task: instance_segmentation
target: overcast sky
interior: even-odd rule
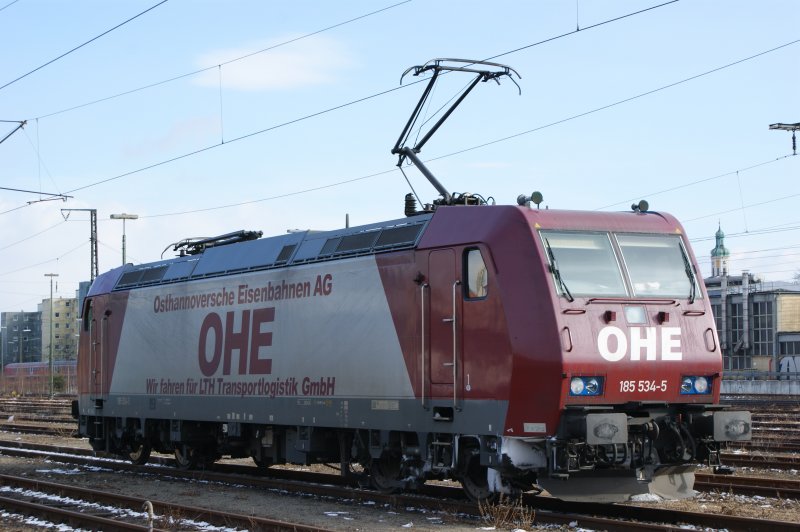
[[[659,2],[609,0],[531,1],[319,1],[176,0],[120,1],[0,0],[0,120],[28,122],[0,145],[0,187],[44,192],[40,194],[0,190],[0,311],[32,310],[50,291],[48,273],[58,273],[57,296],[72,297],[78,284],[90,276],[89,214],[74,210],[65,221],[63,209],[97,209],[100,271],[120,265],[122,222],[108,219],[111,213],[135,213],[140,219],[126,223],[128,262],[157,261],[169,244],[188,237],[212,236],[241,229],[262,230],[267,237],[293,229],[333,229],[343,226],[348,213],[352,226],[403,217],[403,197],[409,189],[390,151],[425,86],[410,74],[400,86],[403,70],[438,57],[494,60],[517,69],[522,95],[510,81],[480,84],[420,153],[449,191],[475,192],[512,205],[519,194],[540,190],[549,209],[625,210],[641,198],[682,220],[706,276],[718,223],[726,233],[733,273],[747,269],[767,280],[791,280],[800,267],[800,158],[791,156],[791,132],[769,130],[769,124],[800,122],[800,2],[788,0]],[[464,74],[448,76],[437,87],[425,116],[431,116],[470,80]],[[424,202],[438,194],[412,167],[406,171]],[[0,122],[0,140],[18,125]],[[49,193],[70,196],[66,201],[50,200]],[[153,6],[151,10],[102,35]]]

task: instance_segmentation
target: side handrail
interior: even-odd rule
[[[452,326],[453,359],[452,365],[453,375],[453,394],[454,408],[457,409],[457,392],[458,388],[457,379],[457,354],[458,350],[457,339],[457,330],[458,332],[457,323],[458,323],[457,316],[457,287],[461,284],[461,280],[456,280],[453,284]]]
[[[423,408],[427,408],[425,403],[426,397],[425,393],[426,383],[426,361],[425,352],[426,354],[425,345],[426,340],[425,331],[425,325],[426,321],[425,316],[425,290],[430,286],[426,283],[421,283],[420,288],[421,314],[421,404]]]

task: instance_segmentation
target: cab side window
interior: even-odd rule
[[[464,271],[466,290],[466,297],[469,299],[478,299],[485,298],[488,294],[488,271],[480,250],[476,248],[465,250],[464,265]]]
[[[85,310],[84,315],[82,321],[83,331],[89,331],[89,325],[92,319],[93,313],[93,301],[89,299],[85,305]]]

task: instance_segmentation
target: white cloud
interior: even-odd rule
[[[313,36],[227,64],[222,66],[222,80],[224,88],[248,91],[269,90],[273,89],[282,90],[315,85],[331,84],[335,82],[343,69],[351,68],[354,63],[350,53],[342,44],[335,40],[324,36]],[[230,60],[250,54],[290,40],[296,36],[287,36],[268,42],[253,43],[245,47],[212,51],[199,57],[196,62],[202,68],[218,65]],[[198,85],[218,87],[219,77],[217,70],[210,70],[194,78]]]

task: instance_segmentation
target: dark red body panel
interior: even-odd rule
[[[560,350],[553,309],[552,293],[547,288],[548,279],[534,244],[532,232],[522,210],[512,207],[454,207],[439,209],[419,245],[420,250],[461,244],[460,249],[479,244],[487,251],[490,275],[487,303],[481,308],[472,301],[464,302],[464,371],[475,368],[471,376],[479,375],[478,387],[482,392],[481,397],[509,402],[509,410],[504,429],[507,435],[523,435],[524,423],[538,423],[554,429],[560,416],[561,371]]]
[[[658,213],[612,213],[536,210],[514,207],[439,207],[417,249],[417,268],[431,284],[447,282],[426,270],[426,257],[450,248],[456,253],[454,279],[461,278],[461,253],[468,248],[478,246],[491,258],[489,296],[481,305],[459,299],[457,313],[463,316],[459,335],[462,372],[457,375],[457,388],[464,389],[469,375],[471,391],[464,396],[508,401],[509,409],[504,430],[507,435],[526,435],[525,425],[553,433],[566,404],[619,404],[635,401],[693,402],[706,403],[718,402],[719,378],[713,378],[713,394],[684,396],[679,393],[681,375],[720,375],[722,363],[710,308],[702,287],[695,301],[671,299],[664,300],[576,298],[572,303],[559,294],[548,268],[547,253],[537,231],[547,229],[683,235],[683,229],[673,217]],[[611,363],[598,355],[598,336],[602,328],[610,324],[629,334],[630,325],[625,322],[624,306],[643,306],[647,321],[639,325],[660,338],[662,327],[680,328],[681,361],[647,360],[643,353],[638,361],[626,359]],[[606,390],[599,397],[569,397],[569,378],[578,375],[597,375],[605,378]],[[411,345],[415,355],[406,357],[410,371],[418,367],[419,345]],[[452,390],[445,386],[432,385],[433,396],[445,396]],[[660,385],[666,379],[666,390],[637,390],[636,386]],[[631,381],[635,390],[622,392],[623,381]],[[615,314],[616,322],[608,324],[605,319],[607,310]],[[397,301],[399,292],[387,286],[390,299]],[[667,322],[659,323],[659,312],[667,315]],[[432,359],[440,345],[431,344]],[[403,314],[398,303],[394,314]],[[692,253],[684,238],[684,247]]]
[[[114,370],[129,293],[126,291],[94,296],[91,301],[91,318],[87,320],[85,315],[84,320],[85,334],[81,334],[79,339],[78,382],[78,390],[80,394],[88,393],[99,398],[108,394]]]

